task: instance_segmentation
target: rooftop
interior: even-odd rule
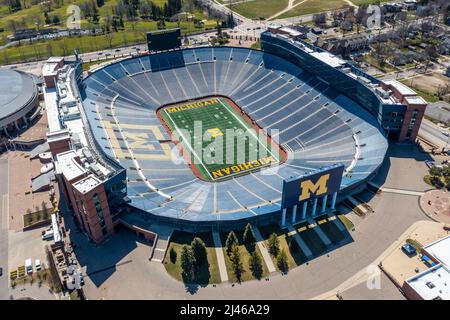
[[[346,62],[338,57],[326,51],[322,51],[324,52],[312,52],[311,55],[315,57],[325,63],[335,68],[343,66]]]
[[[434,299],[450,300],[450,274],[449,270],[442,265],[437,265],[405,281],[425,300],[436,300]]]
[[[101,181],[92,174],[77,182],[73,185],[80,193],[85,194],[93,189],[103,182],[101,182]]]
[[[450,236],[446,237],[438,240],[424,247],[424,248],[428,253],[432,255],[444,265],[450,268]]]
[[[86,171],[76,160],[78,157],[77,153],[73,150],[61,153],[56,156],[57,160],[57,172],[62,173],[67,180],[70,181],[85,174]]]
[[[0,119],[5,118],[15,113],[23,108],[37,93],[37,88],[34,79],[31,75],[11,69],[0,69]]]
[[[412,95],[414,96],[418,94],[413,90],[402,83],[398,81],[394,80],[386,80],[383,82],[387,85],[391,86],[397,90],[401,94],[404,96]]]
[[[417,96],[409,96],[405,97],[405,99],[408,103],[409,104],[427,104],[427,101],[422,98],[423,97]]]
[[[55,88],[44,88],[44,99],[46,107],[47,118],[48,120],[49,132],[51,132],[58,131],[62,129],[62,126],[59,117],[58,107],[57,100],[57,94]]]

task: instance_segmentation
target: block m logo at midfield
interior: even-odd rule
[[[321,176],[320,176],[315,183],[311,180],[305,180],[300,182],[300,188],[301,192],[299,198],[299,202],[309,199],[313,193],[315,196],[319,196],[327,194],[328,190],[328,189],[327,185],[330,178],[330,174],[326,174]]]

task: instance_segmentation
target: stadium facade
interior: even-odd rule
[[[426,104],[414,95],[403,96],[406,91],[397,82],[383,83],[334,56],[274,30],[261,35],[263,51],[230,47],[203,47],[169,51],[120,60],[93,71],[87,78],[81,79],[79,62],[58,80],[57,87],[65,83],[76,102],[69,111],[63,112],[58,103],[54,108],[55,125],[49,134],[49,143],[56,160],[58,175],[80,226],[96,243],[113,233],[115,225],[122,224],[149,238],[152,223],[169,223],[179,229],[192,230],[230,229],[242,227],[249,222],[262,224],[271,222],[294,223],[319,216],[335,209],[336,202],[350,194],[360,191],[376,174],[384,160],[388,145],[387,135],[401,141],[413,141]],[[182,153],[158,117],[157,112],[161,107],[216,96],[223,96],[235,102],[244,116],[278,143],[287,153],[287,160],[277,165],[219,181],[205,181],[198,178],[183,158]],[[333,165],[341,165],[344,169],[339,191],[306,200],[297,214],[297,206],[282,209],[282,192],[285,181],[319,171]],[[308,190],[316,192],[321,186],[312,182]]]
[[[34,76],[23,72],[9,69],[0,69],[0,137],[8,138],[23,129],[29,126],[39,114],[40,110],[39,105],[39,90]]]

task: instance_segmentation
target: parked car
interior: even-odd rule
[[[2,277],[3,273],[3,269],[4,268],[0,267],[0,277]]]
[[[33,269],[32,262],[31,258],[25,260],[25,268],[26,274],[31,274],[33,273]]]
[[[411,257],[417,254],[417,252],[414,246],[409,243],[407,243],[402,246],[402,251],[407,255]]]
[[[434,166],[435,166],[435,162],[434,161],[426,160],[425,160],[425,164],[426,164],[428,168],[430,168]]]
[[[53,239],[54,235],[54,234],[53,230],[47,230],[42,236],[42,240],[49,240]]]
[[[35,265],[36,271],[40,271],[42,266],[41,267],[41,263],[39,259],[36,259],[35,261]]]

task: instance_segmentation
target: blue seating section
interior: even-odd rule
[[[222,47],[206,47],[181,50],[123,60],[98,70],[85,79],[82,90],[83,104],[94,137],[104,152],[114,158],[127,169],[128,195],[133,206],[157,215],[168,217],[197,221],[235,220],[279,211],[283,179],[336,163],[343,163],[347,169],[341,188],[353,187],[368,178],[382,164],[387,148],[387,141],[383,131],[378,125],[376,119],[358,104],[292,63],[264,52],[240,48]],[[288,160],[277,168],[267,169],[217,183],[206,182],[197,178],[183,159],[166,129],[158,118],[156,112],[159,107],[169,104],[212,95],[222,95],[230,98],[276,141],[284,148],[288,155]],[[152,148],[140,148],[144,144]]]

